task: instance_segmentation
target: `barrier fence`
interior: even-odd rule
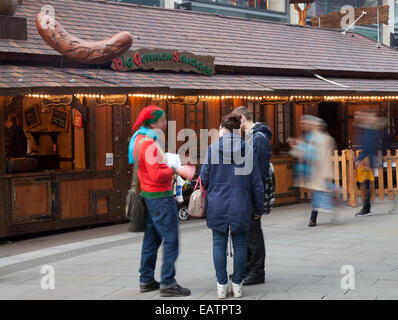
[[[343,150],[340,156],[337,149],[331,157],[332,166],[334,169],[334,178],[332,179],[335,185],[340,188],[342,199],[347,202],[347,204],[353,207],[357,206],[358,199],[363,199],[364,195],[365,183],[357,184],[356,177],[355,159],[359,152],[360,151],[347,150]],[[397,168],[398,156],[398,150],[395,150],[394,156],[392,150],[387,150],[385,155],[383,156],[381,151],[378,152],[378,168],[374,169],[374,181],[371,181],[370,185],[372,197],[372,202],[377,196],[380,201],[386,199],[393,200],[395,196],[398,198],[398,172]],[[300,190],[300,195],[301,199],[308,199],[311,197],[311,193],[308,189],[302,188]]]

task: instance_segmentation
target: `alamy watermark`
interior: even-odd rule
[[[55,270],[53,266],[49,265],[43,265],[41,268],[40,272],[42,275],[40,283],[41,289],[46,290],[54,290],[55,288]]]
[[[353,266],[351,265],[345,265],[341,267],[340,272],[340,273],[345,274],[342,278],[340,282],[340,285],[343,290],[351,290],[355,289],[355,270]]]
[[[250,143],[245,143],[243,148],[240,129],[233,130],[232,134],[224,135],[223,144],[218,148],[209,148],[210,145],[218,141],[220,137],[220,132],[216,129],[200,129],[199,134],[195,131],[189,128],[181,129],[177,134],[176,127],[176,121],[168,121],[167,148],[166,147],[166,137],[165,133],[161,131],[157,131],[158,136],[157,143],[152,145],[146,149],[145,155],[145,159],[148,164],[152,164],[161,163],[164,159],[154,156],[154,152],[158,147],[171,153],[179,153],[182,165],[188,164],[232,164],[236,165],[235,171],[235,175],[250,175],[253,169],[253,150]],[[177,142],[184,142],[177,150]]]

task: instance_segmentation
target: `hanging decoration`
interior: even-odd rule
[[[199,97],[195,96],[182,96],[180,97],[168,98],[167,101],[168,103],[173,104],[182,104],[193,105],[198,103],[199,101]]]
[[[323,102],[324,98],[321,96],[291,96],[289,100],[291,102],[295,102],[296,104],[303,103],[319,103]]]

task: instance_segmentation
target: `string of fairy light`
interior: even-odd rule
[[[377,102],[398,100],[398,96],[312,96],[304,95],[282,96],[265,96],[243,95],[196,95],[197,98],[205,100],[218,100],[235,99],[257,101],[279,101],[294,102],[298,101],[319,102],[353,102],[370,101]],[[180,96],[161,94],[151,94],[135,93],[133,94],[128,94],[129,97],[136,98],[150,98],[156,100],[166,100],[184,98],[189,96]],[[111,95],[98,94],[76,93],[74,97],[81,98],[104,98]],[[25,96],[32,98],[40,98],[44,99],[53,97],[55,95],[39,94],[28,94]]]

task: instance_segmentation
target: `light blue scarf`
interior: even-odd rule
[[[156,141],[157,140],[159,136],[157,132],[156,131],[143,126],[133,135],[133,136],[130,141],[129,146],[128,152],[129,160],[129,164],[133,164],[134,162],[134,149],[136,137],[139,134],[147,136],[151,138]]]

